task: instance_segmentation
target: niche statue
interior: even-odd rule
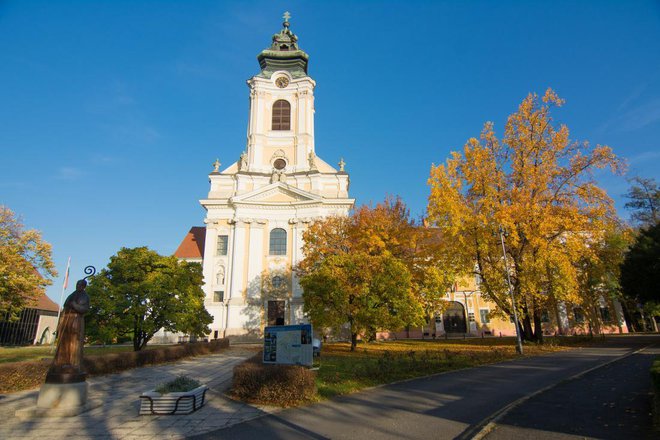
[[[85,290],[87,283],[84,279],[77,282],[75,291],[69,295],[64,304],[63,311],[57,330],[58,341],[55,356],[46,376],[46,383],[64,384],[68,383],[85,382],[86,374],[82,369],[83,348],[85,335],[84,328],[84,314],[88,312],[90,307],[90,299]]]

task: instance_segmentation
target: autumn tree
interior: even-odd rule
[[[21,220],[6,206],[0,204],[0,315],[18,313],[25,307],[31,304],[39,295],[44,293],[44,288],[53,282],[49,278],[57,275],[51,256],[51,245],[45,242],[37,230],[25,230]]]
[[[351,336],[351,349],[354,350],[359,335],[374,335],[377,330],[392,330],[419,323],[422,310],[412,291],[414,281],[409,266],[414,249],[415,228],[407,209],[400,199],[388,199],[374,207],[364,206],[357,209],[349,216],[330,217],[314,222],[304,233],[303,250],[305,257],[295,269],[304,292],[305,310],[316,326],[339,328],[347,323]]]
[[[204,336],[210,332],[208,325],[214,320],[204,307],[204,294],[201,288],[203,281],[201,265],[178,260],[175,256],[163,256],[145,247],[123,248],[115,255],[111,257],[108,266],[93,277],[87,290],[90,297],[91,307],[90,311],[86,316],[89,337],[105,342],[125,337],[132,337],[134,350],[138,351],[145,347],[159,329],[163,328],[168,331],[185,333],[194,336]]]
[[[362,243],[370,254],[389,253],[405,265],[411,276],[411,290],[415,300],[423,311],[424,321],[429,322],[447,306],[445,295],[459,275],[463,274],[458,260],[437,228],[430,228],[423,224],[418,224],[411,218],[409,210],[399,197],[389,197],[374,207],[362,207],[355,212],[354,218]]]
[[[444,165],[432,166],[429,182],[431,189],[428,210],[430,218],[449,242],[464,268],[476,267],[481,278],[484,296],[493,301],[502,312],[513,317],[505,273],[509,270],[518,309],[519,325],[525,340],[542,340],[541,314],[543,310],[552,310],[552,305],[563,301],[578,302],[580,297],[578,261],[591,253],[589,243],[601,240],[608,226],[616,218],[612,201],[593,179],[593,170],[607,168],[617,172],[623,167],[609,147],[570,141],[568,127],[554,124],[550,112],[552,107],[560,107],[564,102],[549,88],[541,100],[536,94],[529,94],[507,121],[502,139],[497,138],[492,122],[486,123],[479,139],[473,137],[467,141],[462,152],[454,152]],[[507,234],[506,243],[507,257],[510,267],[504,267],[499,232],[501,226]]]

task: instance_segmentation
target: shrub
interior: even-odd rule
[[[189,378],[185,376],[180,376],[175,379],[165,383],[161,384],[155,388],[155,391],[161,394],[166,394],[174,392],[185,392],[193,390],[201,386],[201,384],[199,381]]]
[[[0,393],[8,393],[22,390],[35,388],[39,386],[44,382],[47,371],[50,365],[50,361],[30,361],[26,362],[17,362],[0,364]]]
[[[190,343],[144,350],[137,352],[126,352],[85,356],[83,360],[83,370],[90,375],[99,375],[112,373],[143,366],[175,361],[186,357],[212,353],[220,351],[225,348],[229,347],[229,339],[218,339],[207,342]],[[0,364],[0,393],[14,392],[38,387],[44,382],[45,376],[52,361],[31,361]]]
[[[263,364],[261,360],[263,354],[259,353],[238,366],[234,367],[232,388],[230,392],[232,396],[238,399],[252,403],[272,405],[286,407],[315,400],[317,393],[315,378],[315,372],[301,366],[291,365],[281,365]]]
[[[186,357],[207,354],[219,351],[229,346],[229,339],[217,339],[210,342],[201,342],[191,343],[145,350],[134,352],[125,352],[90,356],[86,356],[83,361],[83,368],[87,373],[92,375],[105,374],[122,371],[127,369],[173,361]]]

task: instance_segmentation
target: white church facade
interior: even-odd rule
[[[206,211],[205,226],[192,228],[175,253],[178,258],[203,263],[205,306],[214,319],[211,325],[211,337],[259,335],[265,325],[284,325],[304,322],[302,291],[291,269],[302,259],[302,234],[312,220],[332,215],[347,215],[355,201],[349,197],[349,176],[344,170],[343,159],[336,169],[316,155],[314,129],[314,94],[315,82],[307,73],[309,56],[298,47],[297,38],[290,29],[286,13],[283,29],[272,37],[272,45],[257,56],[262,71],[247,81],[250,102],[245,152],[236,152],[238,160],[224,169],[217,159],[209,176],[210,189],[207,197],[199,202]]]

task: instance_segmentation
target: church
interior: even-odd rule
[[[302,236],[310,222],[323,217],[348,214],[356,201],[349,197],[349,177],[341,158],[336,169],[316,155],[314,129],[314,81],[308,74],[309,55],[299,48],[297,36],[290,30],[289,14],[285,13],[282,29],[272,37],[272,44],[257,56],[261,71],[247,81],[250,100],[245,151],[235,151],[237,161],[224,168],[217,158],[209,175],[210,191],[200,203],[206,212],[203,226],[192,227],[175,252],[178,258],[203,264],[205,307],[214,318],[210,338],[260,336],[265,326],[305,323],[302,292],[292,268],[302,259]],[[477,336],[506,336],[516,334],[512,321],[492,313],[496,306],[482,296],[478,280],[464,279],[446,293],[447,309],[427,325],[417,329],[380,333],[385,338],[431,337],[454,333]],[[586,334],[591,331],[581,307],[562,306],[544,313],[542,320],[545,334]],[[596,311],[606,333],[627,333],[620,304],[602,299]],[[168,343],[186,336],[159,333],[155,339]]]
[[[209,176],[210,189],[207,197],[199,202],[206,211],[205,227],[192,227],[175,253],[178,258],[202,263],[204,278],[205,306],[214,319],[211,328],[211,337],[259,335],[266,325],[286,325],[304,322],[302,291],[291,269],[301,260],[302,234],[312,220],[334,215],[347,215],[356,200],[349,198],[349,177],[342,158],[336,169],[316,155],[314,125],[314,90],[316,83],[308,74],[308,54],[299,48],[297,36],[290,30],[289,13],[284,13],[283,29],[272,37],[272,44],[257,56],[261,71],[247,81],[250,100],[245,151],[235,151],[238,160],[225,168],[217,159]]]

